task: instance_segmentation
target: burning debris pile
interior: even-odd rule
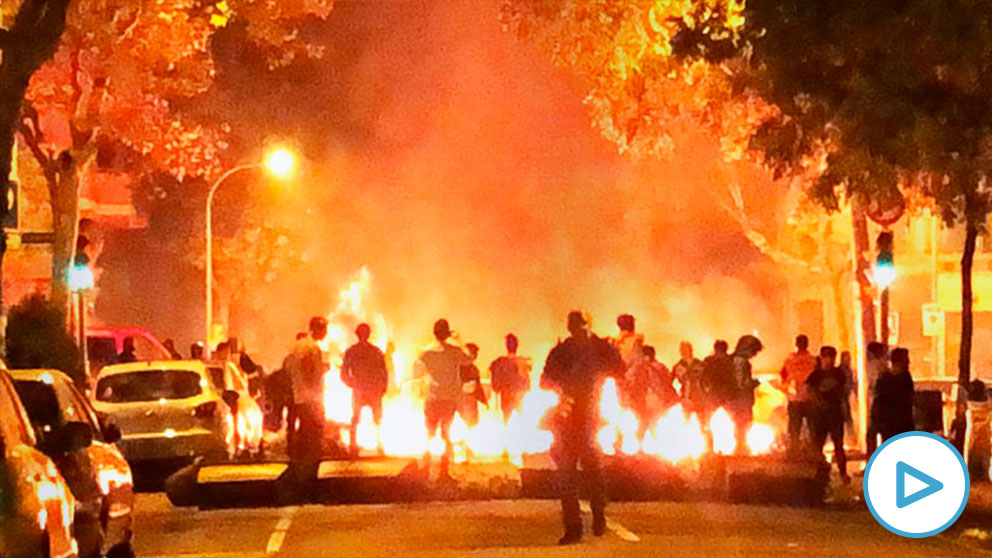
[[[343,355],[352,341],[352,332],[358,324],[368,323],[372,330],[371,342],[383,351],[390,375],[389,388],[383,400],[381,423],[376,427],[371,409],[362,408],[356,430],[357,447],[364,451],[377,452],[392,457],[419,457],[429,454],[439,458],[446,450],[440,434],[429,438],[424,418],[424,405],[427,391],[425,378],[415,377],[414,370],[418,352],[414,346],[393,337],[393,330],[384,315],[368,307],[367,300],[371,291],[372,273],[364,266],[339,293],[339,304],[328,316],[328,334],[322,345],[331,366],[324,379],[325,420],[338,427],[337,437],[342,447],[351,446],[349,426],[353,415],[352,390],[345,384],[340,373]],[[680,404],[672,406],[641,434],[636,414],[622,404],[616,381],[610,377],[603,385],[600,410],[603,423],[595,437],[605,455],[650,456],[670,464],[689,464],[697,462],[711,446],[714,453],[729,455],[735,451],[735,429],[730,414],[722,408],[716,410],[705,425],[696,414],[685,412]],[[456,416],[450,430],[455,462],[505,460],[522,467],[524,456],[551,452],[554,439],[546,425],[548,416],[558,406],[558,394],[539,388],[540,367],[530,373],[530,386],[519,408],[506,419],[494,404],[481,409],[477,422],[470,426],[460,414]],[[769,424],[755,422],[746,434],[747,450],[752,454],[765,454],[771,451],[776,440],[776,432]],[[488,376],[484,373],[481,381],[488,392]]]

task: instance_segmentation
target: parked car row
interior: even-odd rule
[[[105,366],[97,377],[93,397],[97,411],[108,418],[122,430],[119,446],[131,464],[164,461],[184,462],[199,457],[222,459],[244,454],[253,455],[262,451],[262,414],[257,402],[250,396],[244,374],[232,363],[205,363],[201,361],[156,361]]]
[[[71,468],[72,456],[84,452],[92,444],[87,431],[78,421],[60,422],[51,426],[44,440],[38,435],[8,373],[0,369],[0,556],[15,558],[80,557],[76,536],[86,539],[80,528],[85,528],[86,519],[76,519],[89,511],[89,493],[79,501],[65,478],[69,477],[82,478],[82,471],[58,470],[56,460]]]
[[[260,407],[250,394],[245,374],[232,363],[160,360],[103,366],[94,379],[89,399],[66,375],[56,370],[8,370],[0,362],[0,558],[80,557],[87,558],[134,556],[131,550],[134,489],[132,469],[151,462],[170,462],[180,466],[197,458],[221,459],[262,453],[263,416]]]

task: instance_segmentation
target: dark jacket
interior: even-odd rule
[[[891,372],[880,375],[876,382],[875,389],[875,395],[871,409],[872,418],[876,427],[885,439],[898,434],[911,431],[915,429],[913,414],[914,385],[911,374],[907,372]]]
[[[541,379],[541,386],[548,388],[556,388],[565,396],[572,399],[574,403],[557,426],[572,435],[592,436],[598,417],[598,404],[601,386],[606,376],[621,377],[625,370],[625,365],[616,348],[606,340],[590,334],[586,338],[570,337],[553,348],[548,356]]]
[[[379,348],[367,342],[358,342],[345,352],[341,369],[341,377],[343,382],[354,390],[362,393],[382,396],[388,388],[388,374],[383,353]]]
[[[482,385],[480,371],[476,365],[473,363],[460,366],[460,373],[462,384],[474,383],[475,388],[471,395],[474,400],[488,406],[488,397]]]
[[[806,378],[806,383],[813,405],[814,418],[827,423],[841,423],[844,419],[844,401],[847,397],[849,390],[845,371],[838,367],[827,368],[819,367]]]
[[[733,360],[729,354],[723,353],[719,354],[713,354],[705,358],[703,362],[703,384],[712,404],[716,406],[720,406],[737,397],[739,393]]]

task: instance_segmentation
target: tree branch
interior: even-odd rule
[[[118,45],[127,39],[132,35],[140,20],[143,13],[143,5],[139,5],[132,20],[124,30],[120,34],[115,43]],[[115,24],[116,22],[116,14],[115,16]]]
[[[741,189],[738,181],[727,179],[727,189],[733,203],[733,207],[721,202],[723,208],[741,227],[747,239],[763,254],[777,263],[801,267],[818,274],[823,271],[822,267],[808,262],[774,246],[763,233],[759,232],[752,224],[745,206]]]
[[[40,127],[38,114],[36,109],[26,101],[22,109],[23,117],[18,126],[18,131],[28,147],[32,154],[39,164],[46,179],[51,182],[56,180],[56,172],[53,163],[53,154],[42,147],[44,137]]]

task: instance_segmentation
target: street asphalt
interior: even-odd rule
[[[135,546],[138,558],[262,558],[268,556],[358,558],[441,558],[450,556],[497,557],[671,556],[681,558],[763,557],[898,558],[975,558],[992,556],[961,529],[924,540],[906,539],[887,532],[863,509],[813,509],[698,503],[615,503],[608,508],[610,531],[601,540],[588,537],[580,545],[562,548],[555,546],[560,530],[557,502],[522,500],[388,505],[322,506],[201,511],[172,507],[162,494],[140,494],[136,503]]]

